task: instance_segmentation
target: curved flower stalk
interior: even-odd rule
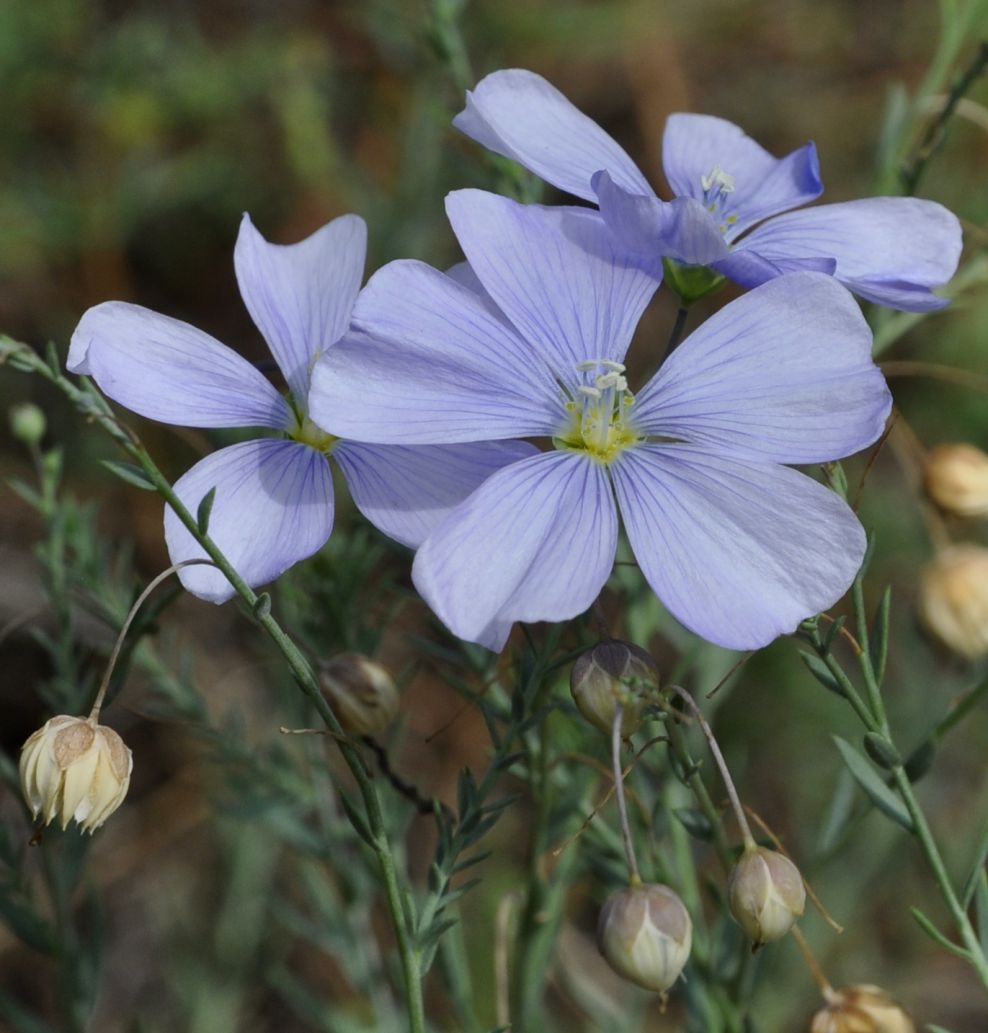
[[[930,290],[947,282],[956,270],[961,250],[961,228],[955,216],[936,202],[900,197],[872,198],[791,211],[819,197],[823,189],[813,142],[778,160],[732,123],[712,116],[680,113],[669,117],[663,139],[663,168],[676,200],[662,202],[624,149],[539,74],[510,68],[487,75],[467,97],[466,107],[453,121],[458,129],[487,147],[518,162],[561,190],[595,203],[625,250],[643,256],[665,255],[685,264],[707,266],[749,288],[789,271],[814,270],[834,275],[841,283],[868,300],[906,311],[928,311],[948,304]]]
[[[423,448],[386,448],[335,438],[311,421],[305,404],[313,363],[345,333],[360,286],[366,253],[366,225],[357,215],[337,218],[300,243],[285,246],[268,243],[244,214],[233,258],[241,294],[290,389],[287,399],[242,357],[209,335],[185,323],[130,303],[108,302],[87,310],[73,335],[67,365],[71,372],[91,375],[107,396],[148,418],[193,427],[260,427],[277,433],[220,449],[194,465],[174,486],[177,495],[193,512],[211,489],[217,489],[209,520],[209,534],[251,587],[271,581],[325,544],[333,527],[334,501],[330,456],[339,464],[357,507],[380,531],[415,548],[448,511],[501,465],[529,455],[533,449],[522,443],[481,443]],[[211,566],[182,567],[179,576],[188,591],[219,604],[236,594],[225,575]],[[165,536],[173,563],[206,555],[169,506],[165,509]]]
[[[830,277],[804,272],[775,279],[722,309],[684,342],[635,396],[622,365],[636,324],[658,283],[658,271],[621,256],[599,214],[586,209],[526,206],[478,190],[450,194],[446,210],[471,267],[451,277],[417,261],[392,262],[372,277],[354,309],[354,331],[316,363],[310,396],[313,418],[334,432],[377,443],[427,444],[544,436],[554,447],[510,464],[491,476],[432,532],[416,554],[414,584],[443,621],[459,637],[500,650],[514,621],[564,620],[587,610],[602,588],[615,562],[619,511],[634,553],[649,583],[673,615],[699,635],[729,648],[756,649],[836,601],[849,586],[865,552],[865,534],[853,513],[832,491],[781,464],[824,462],[854,453],[879,437],[890,409],[890,395],[870,356],[871,335],[852,297]]]

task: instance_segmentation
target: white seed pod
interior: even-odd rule
[[[851,985],[833,992],[830,1003],[813,1016],[809,1033],[915,1033],[915,1026],[908,1014],[884,991],[875,985]]]
[[[668,886],[661,884],[642,884],[615,892],[606,902],[599,917],[597,933],[598,948],[613,970],[631,982],[654,992],[665,993],[677,980],[689,956],[692,937],[692,921],[679,896]]]
[[[974,660],[988,653],[988,549],[975,544],[960,544],[943,549],[924,567],[920,577],[918,600],[919,617],[928,630],[953,651],[970,660]]]
[[[617,706],[622,705],[622,737],[629,738],[640,726],[649,693],[654,693],[658,689],[659,675],[657,666],[649,653],[634,644],[610,639],[599,644],[579,656],[571,671],[570,684],[573,699],[582,715],[597,728],[610,736]]]
[[[46,825],[57,817],[63,830],[74,819],[84,831],[92,833],[119,807],[127,793],[132,769],[132,753],[116,732],[89,719],[58,714],[29,737],[22,747],[19,768],[23,793],[35,819],[42,816]]]
[[[786,935],[804,911],[806,895],[803,880],[797,867],[781,853],[761,847],[755,847],[745,851],[731,873],[728,884],[729,905],[733,916],[757,948],[767,943],[776,941]]]
[[[924,467],[924,484],[929,497],[944,511],[962,517],[988,517],[988,454],[975,446],[967,443],[947,443],[936,447],[928,453]]]

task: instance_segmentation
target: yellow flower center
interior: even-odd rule
[[[580,386],[575,397],[565,402],[568,420],[552,440],[557,449],[584,452],[598,462],[609,464],[623,451],[643,440],[643,436],[633,425],[629,418],[633,397],[627,386],[623,364],[607,360],[592,360],[578,364],[579,372],[604,369],[594,377],[593,383]]]

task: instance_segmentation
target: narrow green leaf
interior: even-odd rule
[[[846,615],[842,615],[831,623],[823,640],[823,647],[824,651],[829,653],[835,639],[845,625],[847,620]]]
[[[156,490],[144,470],[137,465],[121,461],[102,459],[101,464],[116,476],[135,487],[152,492]]]
[[[942,933],[925,914],[915,907],[911,907],[910,911],[915,920],[928,935],[943,948],[959,957],[969,960],[970,956],[969,952],[953,942]]]
[[[910,817],[902,802],[886,784],[863,756],[844,740],[837,736],[832,736],[834,741],[849,771],[877,808],[908,831],[913,832],[914,828]]]
[[[702,841],[710,841],[713,837],[713,828],[707,816],[695,809],[681,807],[674,811],[675,816],[691,836]]]
[[[883,684],[886,669],[888,649],[891,600],[891,586],[887,586],[875,615],[869,639],[868,648],[872,667],[879,687]]]
[[[910,782],[914,783],[927,774],[931,767],[936,754],[937,743],[933,738],[928,738],[918,745],[905,760],[904,769]]]
[[[208,533],[209,520],[215,500],[216,492],[216,488],[214,485],[203,497],[199,503],[196,514],[197,526],[200,534],[205,535]]]
[[[974,899],[978,934],[982,952],[988,954],[988,873],[982,868],[976,881]]]
[[[825,688],[843,698],[845,694],[842,687],[823,661],[816,655],[805,652],[800,652],[800,656],[806,666],[815,679]]]
[[[879,766],[889,771],[901,765],[902,759],[898,751],[890,741],[878,733],[868,731],[863,739],[864,748],[871,760]]]
[[[347,795],[340,790],[339,795],[340,801],[350,823],[356,832],[365,843],[373,848],[373,837],[369,827],[364,817],[354,806]]]
[[[270,615],[272,604],[271,597],[268,592],[262,592],[257,597],[253,606],[253,612],[255,617],[260,620]]]

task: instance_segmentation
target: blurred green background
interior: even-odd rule
[[[938,108],[937,96],[915,103],[941,35],[941,5],[925,0],[668,0],[476,0],[461,6],[452,0],[84,2],[80,0],[0,0],[0,330],[40,347],[52,340],[61,352],[84,309],[108,298],[130,300],[189,321],[256,360],[264,347],[238,297],[231,258],[240,215],[246,210],[270,241],[292,243],[344,211],[362,214],[370,228],[369,271],[396,257],[416,257],[444,266],[458,257],[443,215],[443,196],[458,186],[496,187],[503,172],[449,126],[469,82],[498,67],[538,70],[621,141],[658,185],[664,117],[677,109],[712,113],[736,122],[776,155],[816,140],[828,201],[897,191],[896,167]],[[91,1030],[301,1030],[323,1028],[277,981],[258,976],[272,947],[261,916],[279,867],[236,815],[217,829],[209,816],[223,785],[194,735],[175,716],[153,725],[155,698],[137,676],[121,707],[138,766],[131,799],[94,842],[91,878],[104,896],[105,983]],[[898,831],[873,813],[809,877],[846,931],[839,939],[814,917],[805,923],[834,983],[875,982],[898,994],[919,1017],[961,1033],[985,1033],[988,1013],[964,965],[929,942],[907,914],[914,901],[938,921],[945,917],[921,859]],[[800,857],[816,848],[841,766],[827,732],[856,735],[845,709],[810,680],[786,642],[753,659],[720,704],[717,727],[744,793]],[[904,744],[914,744],[979,673],[943,654],[919,633],[913,612],[917,570],[930,553],[909,452],[886,447],[870,471],[861,513],[880,541],[871,576],[873,603],[887,582],[895,592],[888,702]],[[170,611],[162,667],[194,671],[210,712],[229,734],[266,749],[288,717],[269,690],[274,662],[251,649],[247,620],[185,598]],[[63,442],[69,491],[96,504],[98,526],[113,541],[132,541],[137,569],[149,576],[166,565],[157,500],[114,479],[98,463],[112,449],[43,385],[0,369],[1,408],[28,397],[46,409],[52,442]],[[968,259],[978,257],[988,221],[988,82],[977,82],[927,169],[919,193],[950,206],[965,223]],[[412,680],[398,756],[429,792],[449,799],[460,766],[483,767],[486,743],[480,722],[467,713],[434,743],[430,737],[460,705],[432,676]],[[922,792],[953,864],[963,861],[988,811],[984,709],[947,740]],[[942,363],[983,375],[988,366],[988,295],[982,279],[946,312],[918,322],[882,358]],[[891,385],[904,416],[923,443],[966,439],[986,447],[985,396],[976,384],[898,375]],[[13,493],[0,488],[0,626],[32,611],[44,628],[47,615],[33,549],[43,532],[35,513]],[[524,816],[507,818],[489,838],[495,854],[467,902],[467,946],[478,987],[490,987],[490,941],[499,900],[523,879]],[[11,754],[44,715],[30,685],[50,675],[44,655],[23,630],[3,639],[3,745]],[[803,1030],[818,1001],[793,944],[767,952],[756,1012],[766,1033]],[[53,973],[5,931],[0,956],[8,991],[45,1009]],[[166,472],[176,477],[219,437],[164,428],[130,418]],[[351,991],[333,964],[316,960],[281,927],[275,953],[344,1001]],[[587,921],[581,911],[558,962],[606,979],[586,955]],[[244,886],[224,913],[213,896],[239,851],[261,859],[241,871]],[[981,16],[966,26],[941,84],[968,63],[988,25]],[[3,438],[0,479],[32,476],[22,448]],[[577,1014],[570,973],[555,972],[550,992],[559,1015]],[[661,298],[642,330],[646,340],[664,340],[674,308]],[[650,645],[672,666],[685,640],[667,627]],[[99,652],[109,632],[81,621],[80,638]],[[428,822],[415,822],[411,851],[430,849]],[[653,1011],[646,1029],[678,1029],[675,1009],[663,1020]],[[17,804],[3,801],[15,838],[24,834]],[[438,995],[434,1013],[445,1028],[459,1027]],[[385,562],[407,584],[407,563],[391,552]],[[957,526],[956,537],[983,541],[983,527]],[[469,66],[449,29],[458,16]],[[398,664],[409,654],[396,631],[391,648]],[[713,653],[706,669],[723,673],[731,661]],[[847,466],[854,485],[865,469],[858,460]]]

